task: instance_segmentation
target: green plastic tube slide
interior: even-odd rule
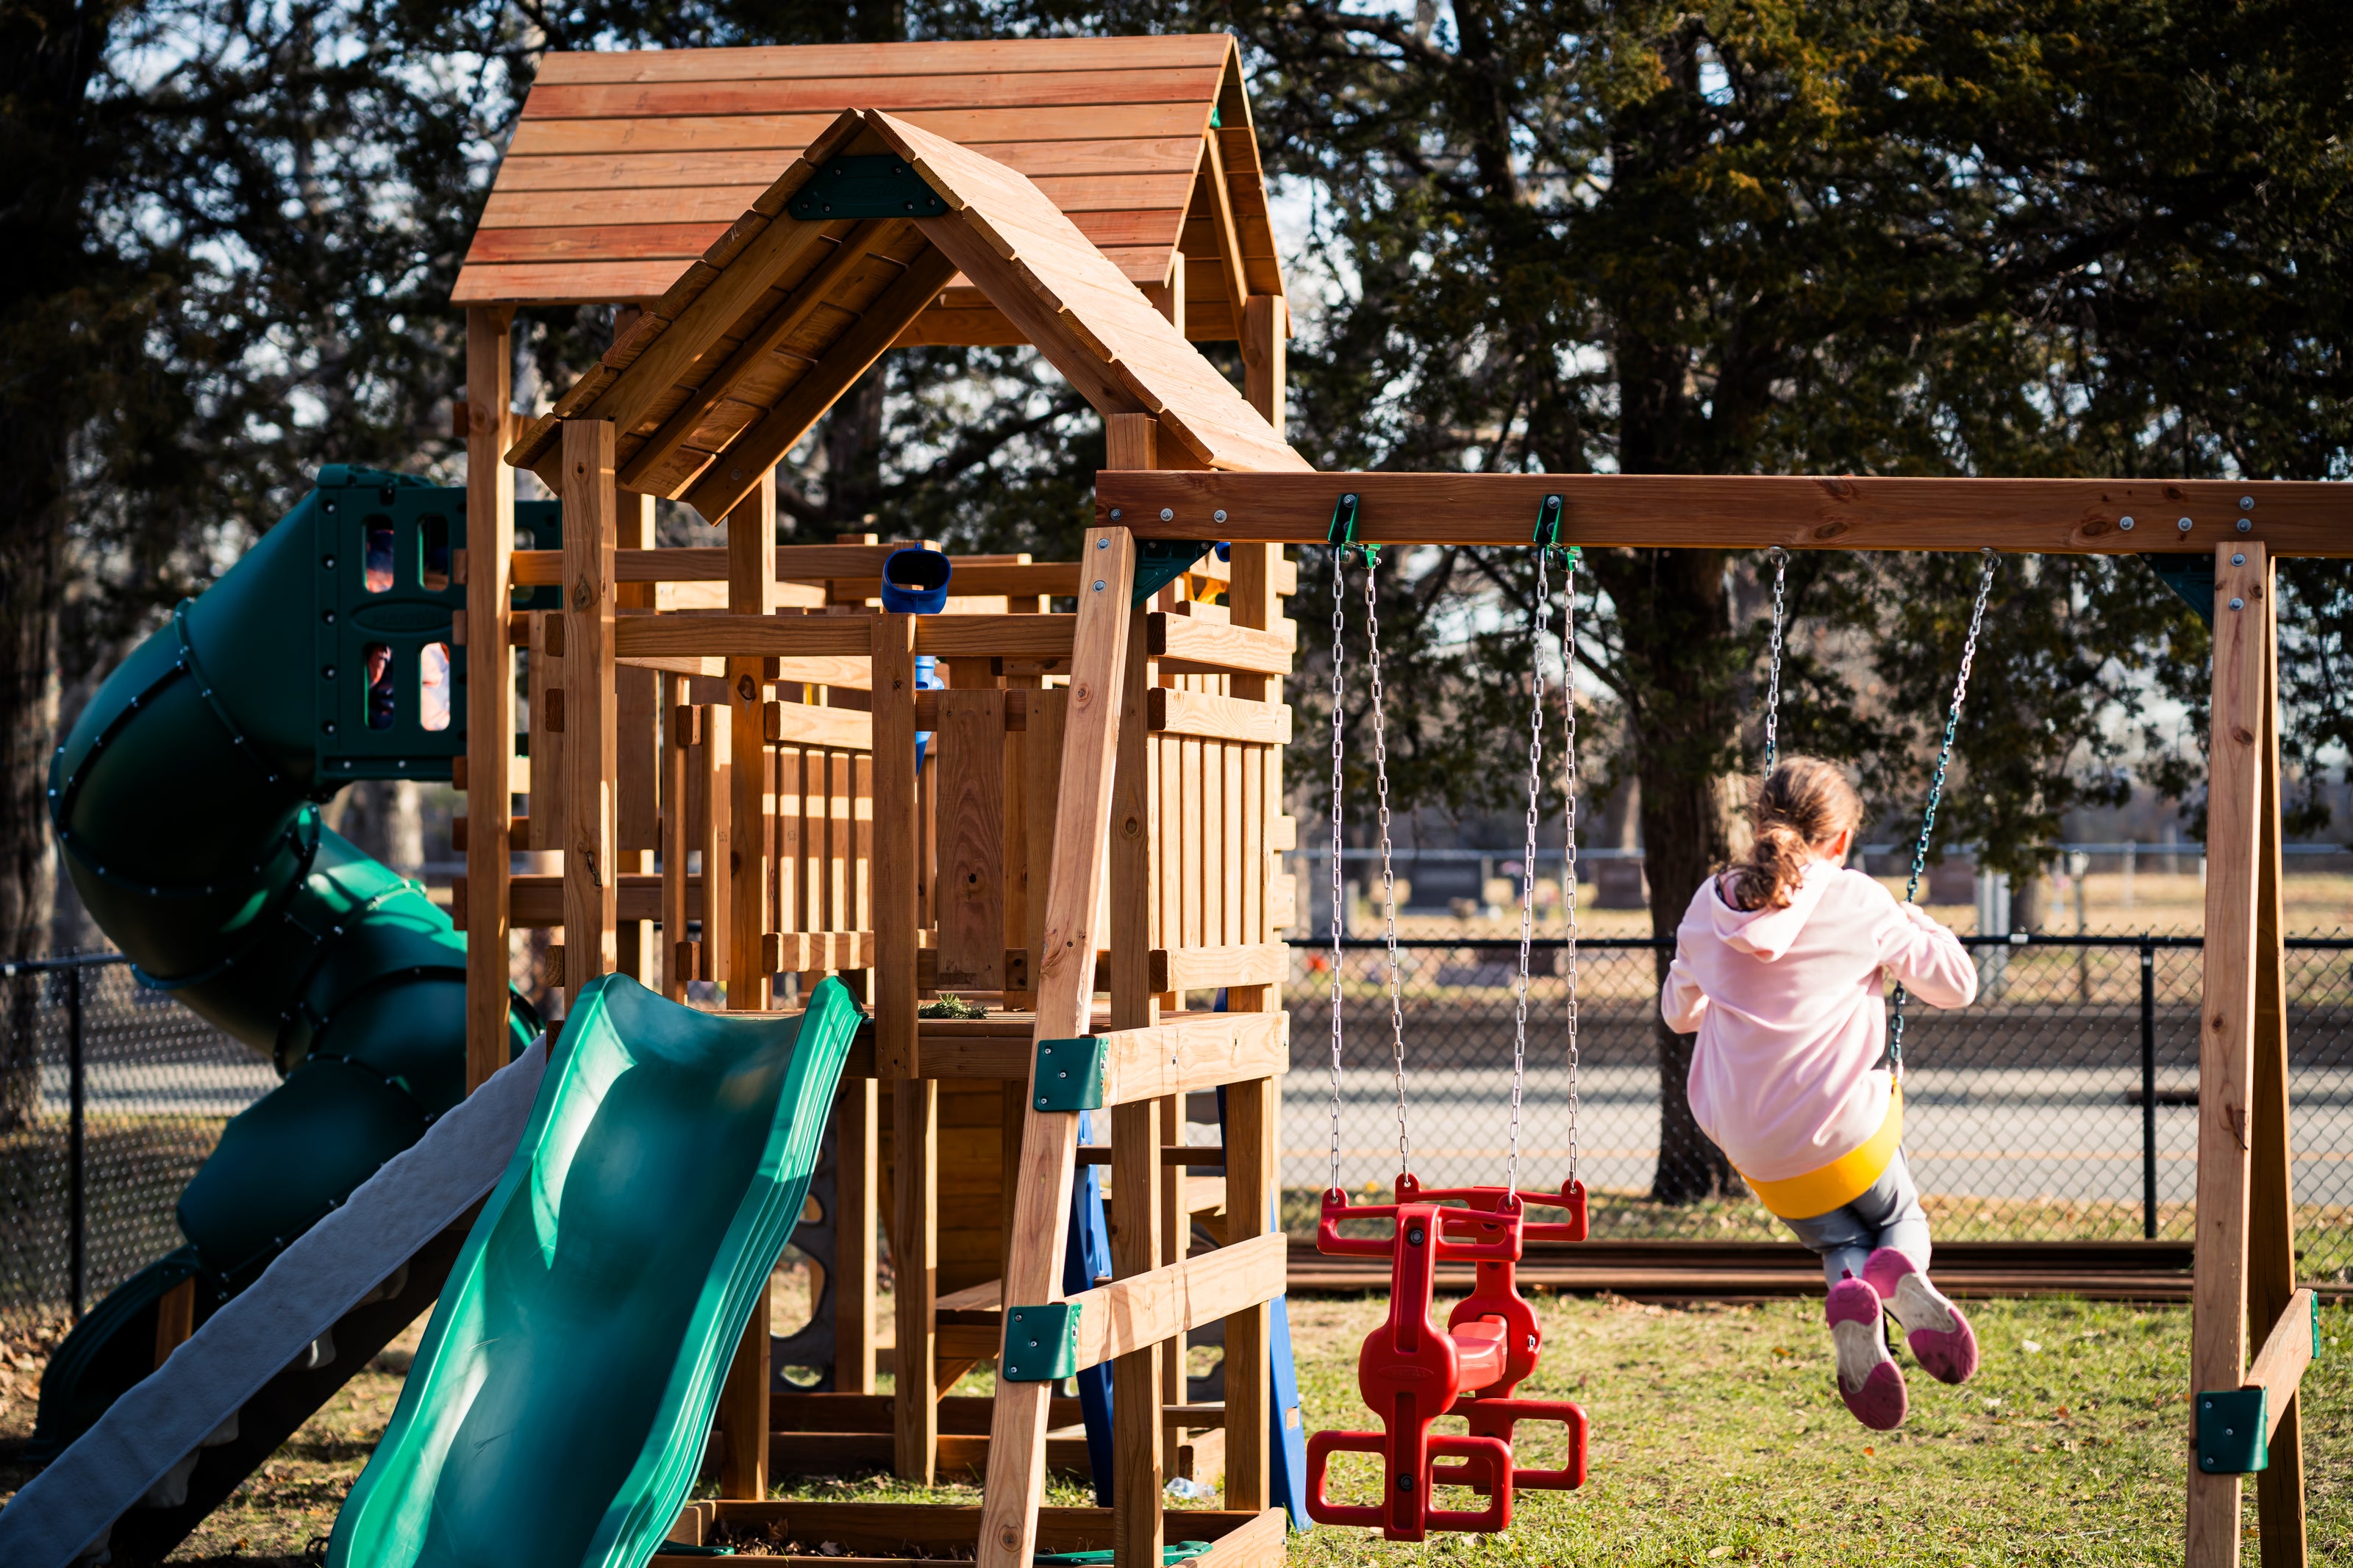
[[[185,603],[103,682],[52,759],[47,802],[68,872],[88,910],[151,988],[166,992],[275,1063],[285,1082],[233,1120],[180,1199],[177,1217],[190,1245],[135,1277],[88,1315],[61,1346],[44,1379],[34,1451],[57,1453],[152,1368],[157,1298],[185,1278],[196,1279],[198,1322],[465,1094],[465,942],[425,893],[323,826],[317,808],[354,774],[328,777],[320,721],[322,617],[332,617],[332,596],[395,574],[366,558],[376,513],[422,494],[462,521],[462,494],[364,469],[329,468],[315,489],[199,597]],[[528,1045],[537,1022],[520,998],[510,1012],[512,1049]],[[425,616],[422,557],[409,572],[408,618]]]
[[[824,981],[801,1016],[708,1015],[668,1002],[626,977],[606,976],[581,987],[513,1159],[482,1211],[444,1289],[386,1431],[335,1523],[328,1568],[638,1568],[653,1552],[690,1495],[723,1378],[751,1311],[797,1220],[860,1011],[839,980]]]

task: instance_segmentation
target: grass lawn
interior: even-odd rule
[[[1874,1435],[1856,1426],[1835,1397],[1818,1302],[1662,1310],[1612,1300],[1552,1299],[1539,1304],[1550,1335],[1546,1366],[1525,1392],[1579,1399],[1592,1417],[1591,1478],[1581,1493],[1523,1493],[1509,1536],[1392,1545],[1356,1531],[1320,1530],[1293,1541],[1293,1563],[1680,1563],[2134,1564],[2179,1560],[2188,1312],[2056,1300],[1973,1306],[1987,1352],[1986,1371],[1963,1390],[1913,1377],[1913,1417],[1898,1435]],[[184,1548],[174,1561],[295,1563],[323,1533],[391,1412],[413,1334],[361,1375]],[[2325,1352],[2309,1374],[2306,1426],[2313,1561],[2353,1564],[2353,1310],[2324,1314]],[[1359,1423],[1353,1373],[1356,1346],[1383,1310],[1370,1299],[1317,1299],[1292,1303],[1310,1426]],[[0,1411],[0,1440],[11,1447],[30,1430],[28,1384],[38,1369],[40,1344],[10,1345],[16,1394]],[[795,1480],[787,1494],[879,1500],[915,1496],[879,1477]],[[1345,1473],[1335,1490],[1360,1496],[1370,1469]],[[1083,1489],[1058,1481],[1049,1500],[1086,1502]],[[0,1463],[0,1489],[14,1489],[25,1472]],[[941,1488],[939,1500],[971,1500],[973,1488]],[[1539,1461],[1557,1455],[1539,1442],[1524,1445]],[[1183,1539],[1180,1513],[1169,1521],[1169,1539]]]

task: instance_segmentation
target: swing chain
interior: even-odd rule
[[[1991,547],[1984,547],[1981,572],[1920,831],[1916,840],[1905,902],[1915,901],[1953,749],[1983,620],[2000,557]],[[1907,992],[1900,981],[1894,990],[1888,1054],[1893,1079],[1899,1084],[1903,1079],[1902,1045]]]
[[[1777,545],[1767,552],[1774,569],[1768,690],[1766,706],[1763,772],[1768,775],[1775,767],[1778,754],[1778,710],[1779,701],[1784,644],[1785,587],[1788,551]]]
[[[1332,832],[1331,879],[1331,1071],[1330,1189],[1339,1185],[1342,1089],[1344,943],[1345,910],[1343,879],[1343,833],[1345,734],[1345,569],[1349,550],[1345,544],[1333,550],[1332,781],[1329,813]]]
[[[1580,788],[1573,676],[1576,644],[1576,583],[1579,553],[1572,551],[1567,557],[1563,590],[1561,699],[1565,723],[1564,833],[1565,866],[1562,891],[1566,918],[1566,963],[1568,1072],[1568,1184],[1576,1183],[1579,1158],[1577,1130],[1579,1103],[1578,978],[1578,931],[1577,903],[1577,816]]]
[[[1523,889],[1515,1004],[1514,1042],[1505,1187],[1515,1195],[1523,1101],[1530,981],[1536,836],[1540,799],[1545,711],[1545,641],[1549,623],[1548,549],[1538,549],[1535,605],[1531,652],[1531,691],[1528,798],[1522,873]]]
[[[1398,950],[1397,907],[1392,865],[1391,822],[1386,772],[1385,724],[1377,597],[1377,553],[1368,549],[1365,584],[1368,680],[1373,719],[1378,830],[1384,900],[1387,976],[1392,1025],[1400,1174],[1409,1171],[1410,1146],[1408,1130],[1401,994],[1401,963]]]

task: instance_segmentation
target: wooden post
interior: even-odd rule
[[[694,977],[687,933],[690,833],[691,746],[700,711],[686,703],[687,683],[683,676],[664,675],[660,678],[662,853],[662,991],[670,1001],[684,1004],[687,982]]]
[[[503,460],[512,394],[511,310],[475,307],[467,315],[467,1086],[470,1093],[507,1063],[510,1051],[510,838],[512,817],[511,767],[514,744],[513,664],[507,630],[513,538],[513,472]]]
[[[2251,1165],[2250,1126],[2257,1001],[2259,867],[2269,725],[2269,566],[2261,543],[2218,546],[2215,594],[2200,1083],[2191,1381],[2193,1423],[2198,1392],[2239,1388],[2245,1370]],[[2204,1476],[2189,1465],[2186,1559],[2191,1568],[2235,1568],[2241,1550],[2241,1487],[2237,1476]]]
[[[564,879],[565,989],[569,1004],[590,979],[613,972],[617,961],[615,795],[617,749],[613,640],[617,498],[614,484],[614,427],[604,420],[566,420],[563,427],[565,608],[564,672],[565,826]]]
[[[617,872],[642,874],[652,870],[653,851],[658,847],[660,762],[658,714],[660,690],[667,679],[657,671],[638,668],[617,668],[614,673],[617,730],[614,820]],[[617,969],[649,987],[659,983],[651,921],[629,920],[617,927]],[[653,547],[654,497],[638,492],[622,492],[618,498],[617,539],[620,549],[642,550]],[[616,584],[615,609],[654,609],[658,586],[649,582]]]
[[[767,1488],[770,1390],[768,1361],[771,1330],[770,1295],[773,1279],[765,1277],[722,1388],[717,1421],[723,1441],[719,1495],[727,1499],[765,1499]]]
[[[1075,639],[1065,716],[1054,847],[1045,889],[1046,911],[1041,941],[1029,956],[1039,1007],[1032,1043],[1089,1033],[1100,906],[1104,886],[1134,566],[1134,541],[1125,529],[1091,529],[1084,538]],[[977,1560],[983,1568],[1027,1568],[1036,1550],[1050,1383],[999,1383],[994,1400]],[[1027,1106],[1017,1194],[1016,1243],[1002,1292],[1008,1305],[1061,1300],[1060,1277],[1075,1162],[1076,1113],[1038,1110],[1033,1093]]]
[[[914,714],[916,616],[901,614],[877,614],[871,621],[871,699],[874,780],[872,809],[873,908],[877,945],[874,1001],[877,1076],[897,1080],[920,1074],[916,1023],[916,933],[922,927]]]
[[[1155,675],[1147,649],[1145,617],[1130,619],[1117,743],[1110,847],[1110,1023],[1113,1029],[1153,1026],[1160,1017],[1149,972],[1156,829],[1147,692]],[[1113,1547],[1120,1568],[1144,1568],[1161,1562],[1165,1441],[1163,1406],[1166,1346],[1153,1344],[1113,1361]],[[1164,1177],[1185,1173],[1164,1171],[1160,1147],[1181,1138],[1180,1102],[1172,1097],[1115,1106],[1112,1111],[1112,1186],[1115,1219],[1111,1241],[1114,1279],[1149,1272],[1163,1262],[1164,1225],[1183,1222],[1181,1198],[1172,1205]],[[1113,416],[1111,433],[1114,464],[1124,457],[1150,460],[1156,444],[1156,422],[1140,416]]]
[[[895,1473],[902,1479],[930,1485],[935,1480],[938,1440],[936,1328],[938,1087],[934,1080],[903,1078],[892,1083],[894,1181],[893,1268],[895,1328],[893,1417]]]
[[[835,1384],[838,1393],[873,1394],[876,1387],[875,1331],[877,1315],[878,1150],[879,1146],[878,1083],[871,1077],[843,1078],[837,1091],[836,1342]]]
[[[1244,363],[1247,398],[1280,436],[1284,432],[1287,416],[1287,341],[1289,333],[1288,300],[1280,295],[1253,295],[1246,302],[1241,312],[1241,349]]]
[[[2253,1090],[2248,1123],[2251,1159],[2247,1315],[2251,1343],[2263,1344],[2290,1306],[2295,1289],[2283,909],[2275,566],[2266,559],[2262,574],[2264,683],[2259,745],[2262,777],[2253,957],[2254,1025],[2251,1038]],[[2279,1411],[2268,1445],[2268,1466],[2256,1476],[2263,1568],[2301,1568],[2308,1557],[2299,1398],[2292,1395]]]
[[[770,1005],[773,973],[766,958],[768,930],[766,858],[771,771],[765,766],[765,665],[759,658],[734,658],[727,661],[732,764],[729,815],[726,998],[729,1011],[760,1011]],[[766,616],[776,609],[776,491],[773,468],[729,516],[729,613]]]
[[[1225,1318],[1224,1363],[1226,1463],[1224,1504],[1229,1510],[1271,1507],[1270,1471],[1271,1435],[1271,1308],[1263,1302]],[[1231,1247],[1266,1234],[1271,1227],[1271,1208],[1276,1190],[1278,1127],[1275,1079],[1262,1079],[1229,1085],[1226,1092],[1226,1242]]]

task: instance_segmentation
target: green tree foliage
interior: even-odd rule
[[[2214,0],[1767,0],[1700,5],[1464,0],[1378,8],[1314,0],[586,1],[575,6],[392,0],[21,0],[0,9],[0,231],[8,377],[0,389],[0,922],[19,952],[37,944],[48,874],[38,795],[62,668],[78,679],[282,511],[323,459],[453,471],[446,408],[462,358],[447,295],[540,50],[1233,27],[1244,40],[1266,159],[1313,217],[1295,281],[1294,435],[1319,466],[1484,471],[2341,477],[2347,465],[2348,124],[2353,21],[2335,7]],[[2197,762],[2147,742],[2159,691],[2202,717],[2204,631],[2131,560],[2009,562],[1996,587],[1940,837],[2023,872],[2067,810],[2146,780],[2195,801]],[[1080,401],[1029,353],[971,348],[894,354],[795,456],[783,502],[789,536],[873,526],[992,547],[1061,550],[1081,524],[1103,437]],[[1599,786],[1639,779],[1657,930],[1665,932],[1737,834],[1737,778],[1758,749],[1759,563],[1714,552],[1619,551],[1588,557],[1578,657],[1609,754],[1590,756]],[[1855,761],[1891,826],[1916,810],[1975,577],[1969,558],[1799,556],[1782,744]],[[1525,552],[1396,552],[1381,569],[1393,803],[1469,813],[1514,805],[1533,584]],[[2348,745],[2353,578],[2337,563],[2287,569],[2289,752],[2311,773]],[[559,389],[607,341],[610,311],[587,306],[524,319],[522,385]],[[1662,1196],[1690,1197],[1731,1181],[1681,1103],[1683,1043],[1664,1035]],[[1323,790],[1326,666],[1310,654],[1294,777]],[[1313,651],[1330,605],[1329,562],[1308,551],[1300,610]],[[1362,757],[1362,706],[1341,715]]]

